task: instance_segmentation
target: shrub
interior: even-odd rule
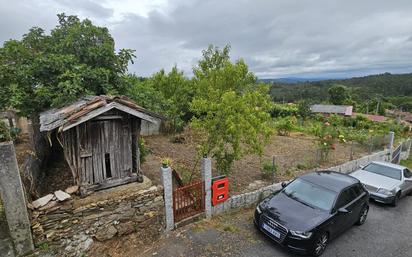
[[[294,116],[298,115],[298,108],[296,105],[292,104],[275,104],[274,103],[273,108],[270,112],[271,116],[274,117],[283,117]]]
[[[297,121],[296,117],[292,116],[294,117],[288,117],[279,119],[276,123],[276,125],[275,125],[278,132],[278,135],[282,136],[286,136],[290,135],[290,133],[295,127],[297,123]]]
[[[21,129],[19,128],[14,127],[10,129],[10,135],[13,141],[15,141],[19,140],[19,139],[21,133]]]
[[[0,142],[4,142],[12,140],[10,133],[10,131],[8,127],[5,122],[0,120]]]
[[[262,165],[261,170],[263,177],[267,179],[273,178],[275,174],[277,171],[277,165],[270,162],[264,162]]]
[[[144,139],[141,136],[138,141],[138,145],[140,153],[140,163],[144,163],[149,152],[147,148],[146,147]]]

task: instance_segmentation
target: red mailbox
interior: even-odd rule
[[[219,177],[212,178],[212,205],[215,206],[220,203],[224,202],[228,199],[229,195],[229,182],[227,177],[223,176],[219,176]]]

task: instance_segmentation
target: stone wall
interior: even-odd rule
[[[359,169],[360,166],[363,166],[372,161],[389,161],[390,156],[390,152],[389,150],[385,150],[375,153],[371,154],[355,160],[347,162],[343,164],[326,169],[328,170],[335,171],[347,174]]]
[[[212,207],[212,212],[214,215],[218,214],[234,209],[238,208],[247,207],[255,204],[272,193],[281,189],[281,183],[277,183],[258,189],[258,190],[230,197],[227,201],[221,204]],[[359,159],[348,162],[341,165],[329,168],[323,169],[321,170],[330,170],[345,173],[349,173],[355,170],[371,161],[388,161],[390,152],[388,149],[383,151],[379,152],[363,157]],[[407,158],[406,153],[401,158]]]
[[[212,207],[212,211],[213,215],[219,214],[230,210],[238,208],[247,207],[255,204],[272,193],[281,189],[281,183],[277,183],[259,189],[254,191],[230,197],[227,201],[221,204]]]
[[[44,243],[57,246],[62,249],[69,256],[79,256],[86,251],[92,244],[94,240],[102,241],[110,239],[116,236],[121,236],[135,232],[146,233],[157,236],[163,231],[164,223],[164,211],[163,188],[160,186],[153,186],[149,188],[134,192],[128,192],[122,195],[117,195],[98,201],[95,199],[86,199],[92,196],[84,198],[72,199],[64,202],[49,204],[31,213],[32,229],[35,243],[38,245]],[[94,194],[99,197],[98,192]]]

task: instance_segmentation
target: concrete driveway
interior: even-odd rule
[[[295,256],[295,255],[274,244],[254,228],[252,221],[253,209],[235,212],[214,218],[210,221],[202,221],[176,230],[153,247],[146,250],[137,255],[150,256],[224,256],[280,256]],[[391,207],[372,202],[367,222],[362,227],[355,226],[331,242],[323,256],[337,257],[342,256],[370,257],[385,256],[408,257],[412,256],[412,196],[401,199],[397,208]]]

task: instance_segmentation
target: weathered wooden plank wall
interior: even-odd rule
[[[141,120],[120,111],[110,111],[92,120],[78,125],[78,126],[63,132],[63,143],[65,155],[74,176],[79,184],[84,186],[91,185],[100,184],[109,180],[116,180],[116,183],[121,183],[120,179],[124,178],[129,181],[133,173],[139,173],[140,169],[139,159],[140,155],[137,142],[139,136]]]

